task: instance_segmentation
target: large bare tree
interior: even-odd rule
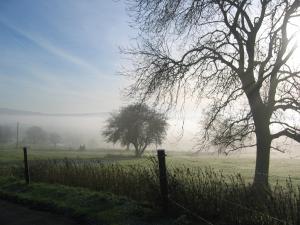
[[[135,80],[130,92],[144,100],[154,99],[174,105],[189,93],[212,100],[205,125],[204,138],[214,144],[223,146],[228,151],[249,146],[256,146],[257,150],[256,166],[254,184],[261,186],[268,185],[270,150],[277,147],[272,145],[272,141],[284,136],[300,142],[300,128],[296,124],[300,109],[300,71],[297,67],[292,65],[292,57],[296,50],[296,32],[298,28],[295,23],[299,14],[300,0],[128,0],[130,4],[129,11],[134,20],[133,25],[140,29],[137,45],[123,51],[132,57],[134,64],[133,70],[127,71]],[[251,143],[251,134],[257,138]]]

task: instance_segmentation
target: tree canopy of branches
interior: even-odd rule
[[[129,12],[134,19],[134,25],[139,29],[140,33],[136,46],[123,50],[125,54],[129,54],[133,62],[133,70],[125,72],[136,80],[130,89],[133,95],[142,97],[142,100],[159,100],[175,106],[179,99],[188,93],[211,100],[210,107],[204,127],[204,139],[229,151],[250,146],[257,146],[254,184],[266,186],[268,182],[270,151],[272,147],[272,141],[280,137],[284,136],[300,142],[300,128],[296,124],[300,110],[300,69],[290,63],[296,48],[296,27],[294,23],[299,15],[300,0],[294,0],[129,0]],[[251,134],[255,134],[255,138],[251,139]]]
[[[161,144],[166,135],[166,130],[167,126],[166,117],[162,114],[155,111],[144,104],[134,104],[123,108],[117,113],[112,113],[102,134],[106,138],[106,142],[119,143],[124,146],[131,144],[135,147],[135,154],[138,158],[143,154],[146,148],[151,144]]]

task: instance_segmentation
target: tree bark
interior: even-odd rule
[[[253,185],[256,187],[268,188],[269,182],[268,184],[269,178],[268,180],[269,174],[269,169],[270,153],[271,141],[270,134],[265,133],[265,135],[259,132],[256,132],[257,143],[256,164],[255,169],[255,173]]]
[[[133,143],[133,145],[135,149],[135,156],[139,158],[140,157],[141,157],[145,150],[148,145],[146,144],[143,146],[140,145],[136,143]]]
[[[253,117],[255,128],[256,139],[257,149],[256,157],[255,174],[253,184],[254,187],[258,188],[262,188],[264,189],[269,187],[269,182],[268,184],[270,154],[271,142],[272,141],[271,136],[269,125],[270,118],[270,114],[268,112],[268,108],[263,102],[258,89],[257,89],[247,94],[247,95]]]
[[[135,152],[135,156],[138,158],[140,158],[142,154],[141,150],[140,149],[136,149]]]
[[[136,157],[140,157],[139,153],[139,149],[138,144],[134,144],[136,143],[132,144],[134,145],[135,151],[135,155]]]

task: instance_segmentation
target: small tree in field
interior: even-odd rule
[[[161,144],[166,135],[166,131],[167,125],[166,118],[163,114],[159,113],[154,110],[143,104],[134,104],[123,108],[117,113],[112,113],[110,117],[107,121],[106,127],[102,133],[105,138],[107,142],[119,143],[123,146],[133,145],[135,149],[135,154],[138,158],[143,154],[146,148],[151,144]]]
[[[128,73],[136,80],[131,89],[133,94],[144,99],[154,99],[167,102],[172,106],[187,93],[211,100],[207,115],[204,138],[214,144],[223,146],[227,151],[231,151],[249,146],[256,146],[256,164],[254,182],[256,186],[268,186],[270,148],[278,149],[273,141],[281,137],[286,137],[300,143],[300,128],[298,123],[300,115],[300,71],[298,66],[292,65],[291,60],[297,48],[297,30],[299,30],[300,0],[151,0],[128,0],[131,2],[130,11],[135,19],[140,34],[137,47],[124,52],[132,56],[134,63],[134,69]],[[249,139],[251,135],[256,137],[256,141]]]

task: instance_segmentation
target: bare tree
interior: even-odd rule
[[[132,56],[134,68],[127,73],[136,80],[130,89],[133,96],[140,96],[142,100],[151,100],[166,102],[171,105],[176,105],[179,99],[190,93],[199,97],[205,97],[211,100],[210,108],[205,125],[204,138],[214,144],[221,145],[228,151],[255,145],[257,149],[254,184],[260,186],[268,186],[270,152],[272,141],[280,137],[285,136],[300,143],[300,128],[288,117],[292,115],[299,119],[300,105],[300,82],[299,78],[300,70],[290,64],[291,58],[296,49],[296,26],[292,23],[299,14],[300,0],[294,0],[150,0],[129,0],[129,11],[134,20],[134,24],[140,31],[137,46],[122,51]],[[255,134],[256,140],[252,142],[251,134]]]
[[[112,114],[110,118],[107,120],[107,124],[102,133],[105,138],[107,142],[117,143],[118,141],[121,145],[126,146],[133,145],[135,149],[135,154],[138,158],[143,154],[147,147],[151,144],[157,143],[161,143],[166,136],[166,132],[167,124],[166,119],[164,115],[155,111],[144,104],[134,104],[123,108],[118,113]]]

